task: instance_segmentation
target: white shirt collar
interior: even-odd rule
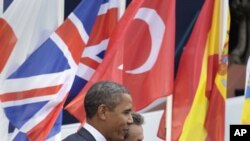
[[[85,123],[83,127],[93,135],[96,141],[107,141],[103,135],[96,129],[94,127],[87,123]]]

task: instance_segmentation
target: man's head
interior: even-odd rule
[[[117,83],[112,82],[108,81],[100,81],[102,82],[95,83],[88,91],[85,97],[84,103],[84,107],[86,112],[87,120],[87,122],[93,126],[104,135],[105,138],[109,140],[124,140],[124,136],[128,131],[129,126],[133,121],[131,113],[132,109],[132,100],[127,89],[123,86]]]
[[[142,125],[144,122],[144,118],[138,113],[134,113],[133,111],[132,116],[133,120],[133,124],[130,125],[128,134],[125,137],[125,141],[142,141],[144,138],[143,130]]]

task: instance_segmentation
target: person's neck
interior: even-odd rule
[[[87,119],[87,123],[92,126],[102,134],[107,140],[108,141],[109,141],[105,133],[105,129],[101,122],[97,122],[97,118],[96,120],[94,117],[91,119]]]

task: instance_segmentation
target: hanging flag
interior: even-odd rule
[[[207,132],[206,140],[210,141],[211,140],[224,140],[225,134],[225,112],[227,88],[227,83],[228,53],[230,21],[229,8],[229,0],[215,0],[214,8],[213,12],[212,21],[212,26],[210,30],[208,52],[208,70],[207,91],[206,96],[208,100],[208,106],[206,118],[205,123],[205,128]]]
[[[140,110],[146,107],[151,103],[156,100],[172,93],[173,79],[173,61],[175,30],[175,1],[171,0],[160,0],[156,1],[146,0],[134,0],[129,6],[114,31],[110,39],[108,50],[102,63],[100,64],[95,73],[81,92],[66,108],[70,112],[82,122],[84,119],[83,110],[83,99],[87,90],[88,90],[93,83],[102,80],[108,80],[115,81],[124,85],[129,89],[132,95],[135,110]]]
[[[94,24],[93,29],[90,35],[89,40],[82,55],[76,77],[75,77],[73,85],[70,91],[68,101],[72,100],[80,91],[91,77],[94,73],[99,64],[101,63],[108,45],[109,39],[117,22],[119,17],[119,13],[120,5],[118,0],[109,0],[102,4],[98,13],[98,15]]]
[[[82,52],[88,41],[90,33],[99,10],[100,6],[103,2],[102,0],[97,0],[93,1],[82,1],[59,28],[27,58],[21,66],[14,70],[15,71],[4,77],[1,83],[0,90],[1,100],[6,114],[12,125],[16,127],[20,131],[14,133],[14,140],[44,140],[50,136],[60,131],[61,124],[54,124],[61,116],[60,114],[68,93],[72,85],[78,66]]]
[[[247,67],[246,71],[245,90],[245,99],[242,111],[241,119],[241,123],[244,124],[250,124],[250,57],[248,57]]]
[[[213,0],[209,1],[208,0],[204,2],[204,3],[200,13],[194,27],[186,46],[183,51],[180,61],[174,85],[173,109],[172,126],[172,140],[174,141],[187,139],[190,132],[186,131],[187,122],[188,117],[191,117],[187,114],[192,113],[192,109],[198,108],[197,109],[195,114],[197,122],[192,123],[190,122],[190,126],[192,125],[196,127],[195,133],[197,134],[196,138],[192,138],[192,140],[204,140],[205,133],[204,128],[205,112],[206,114],[207,102],[202,100],[206,99],[205,94],[207,67],[207,58],[206,43],[208,35],[209,30],[211,26],[211,22],[213,7]],[[199,107],[194,107],[196,101],[200,103]],[[194,133],[193,128],[189,127],[193,134]]]
[[[73,84],[66,101],[65,104],[68,104],[72,99],[76,97],[78,93],[82,90],[85,85],[94,73],[96,69],[102,61],[106,51],[109,40],[109,38],[111,35],[115,26],[116,26],[120,14],[119,10],[123,8],[120,5],[120,3],[125,1],[119,0],[107,0],[102,4],[98,13],[98,15],[94,24],[92,32],[90,34],[89,40],[81,57],[80,64],[79,64],[77,73],[74,80]],[[70,123],[74,122],[74,119],[71,114],[69,114],[67,110],[64,110],[63,120],[64,124]]]
[[[59,15],[57,1],[42,0],[34,1],[29,2],[24,0],[15,1],[9,6],[12,1],[8,1],[4,0],[6,1],[1,1],[4,10],[6,10],[0,19],[0,40],[1,44],[0,47],[0,51],[2,54],[0,58],[0,82],[2,85],[2,78],[6,78],[10,74],[23,63],[24,60],[52,33],[59,24],[58,15]],[[8,130],[8,125],[9,123],[2,110],[0,114],[1,118],[0,124],[2,128],[0,129],[4,131],[0,133],[6,135],[1,135],[3,140],[7,140]],[[1,109],[3,108],[1,103]]]
[[[199,15],[189,40],[182,54],[175,82],[174,93],[173,113],[172,132],[172,140],[224,140],[224,120],[226,89],[227,65],[228,61],[227,50],[227,30],[221,30],[219,29],[223,27],[228,28],[227,16],[222,18],[219,14],[223,13],[220,10],[220,0],[210,0],[205,2]],[[193,133],[195,133],[197,137],[193,138]],[[216,111],[216,114],[211,113]],[[215,131],[214,126],[217,126]],[[222,31],[224,32],[221,37]]]

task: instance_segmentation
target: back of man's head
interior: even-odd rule
[[[96,83],[88,90],[88,91],[85,97],[84,103],[84,107],[86,112],[86,117],[90,119],[96,114],[98,108],[101,104],[105,104],[109,109],[112,109],[116,107],[116,105],[120,102],[121,96],[119,95],[123,94],[127,94],[129,93],[127,89],[123,86],[117,83],[109,81],[101,81]]]
[[[142,125],[144,123],[144,119],[142,115],[138,113],[133,112],[132,114],[133,122],[130,126],[128,132],[125,136],[125,138],[124,136],[125,141],[142,141],[144,138],[143,130]]]
[[[132,115],[133,120],[133,124],[140,125],[140,126],[144,123],[144,119],[142,115],[138,113],[133,112]]]

